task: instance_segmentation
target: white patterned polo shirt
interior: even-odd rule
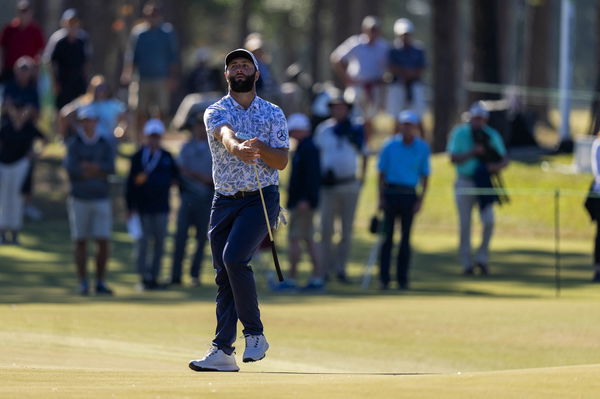
[[[208,107],[204,114],[204,122],[208,133],[209,143],[213,161],[213,178],[216,192],[226,195],[232,195],[239,191],[253,191],[258,190],[254,165],[245,163],[227,151],[223,144],[214,138],[214,133],[217,128],[225,124],[232,126],[237,138],[244,140],[257,138],[271,147],[276,148],[289,148],[289,137],[286,119],[281,109],[277,106],[257,96],[246,110],[234,100],[231,96],[227,95],[217,102]],[[262,159],[257,159],[257,165],[261,187],[279,184],[278,170],[268,166]]]

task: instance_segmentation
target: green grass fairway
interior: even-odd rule
[[[374,160],[360,201],[348,273],[355,283],[349,287],[332,282],[323,295],[275,295],[266,290],[265,272],[272,269],[270,254],[254,262],[266,335],[271,347],[265,360],[247,365],[240,362],[241,373],[197,373],[187,369],[188,360],[203,356],[214,333],[214,287],[212,270],[205,261],[201,288],[182,287],[162,292],[137,292],[131,258],[131,241],[123,228],[122,202],[115,204],[117,214],[108,281],[117,293],[114,298],[81,297],[74,295],[76,284],[66,215],[64,174],[56,158],[41,162],[38,171],[38,202],[47,216],[42,222],[26,224],[21,247],[0,246],[0,399],[57,398],[125,399],[192,398],[344,398],[600,398],[600,285],[590,283],[593,228],[581,206],[591,177],[564,173],[571,160],[565,156],[513,162],[504,177],[508,187],[513,189],[511,204],[497,210],[497,229],[492,243],[491,276],[462,277],[457,257],[456,214],[453,201],[453,171],[444,155],[434,156],[430,193],[414,225],[411,291],[377,291],[375,277],[367,291],[358,285],[375,238],[366,231],[376,205]],[[560,297],[555,289],[554,188],[564,190],[560,202]],[[277,234],[279,254],[285,272],[287,265],[286,228]],[[169,269],[172,244],[169,238],[163,268],[165,276]],[[301,263],[300,280],[305,283],[310,265]],[[119,167],[121,175],[128,163],[121,157]],[[238,343],[238,360],[244,350],[242,338]],[[480,226],[473,226],[476,245]],[[542,169],[539,161],[548,161]]]
[[[598,304],[580,300],[429,297],[391,295],[353,298],[307,297],[268,297],[262,311],[272,349],[261,363],[241,364],[241,373],[195,373],[187,368],[188,360],[201,355],[213,329],[213,306],[210,301],[131,304],[109,300],[88,303],[3,305],[0,311],[0,398],[194,398],[198,397],[259,398],[303,397],[308,398],[362,398],[372,394],[382,398],[410,397],[449,398],[481,397],[500,398],[515,397],[595,397],[600,389],[600,324],[598,320]]]

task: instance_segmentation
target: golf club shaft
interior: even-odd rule
[[[259,177],[257,165],[253,163],[257,183],[264,213],[268,232],[269,238],[271,242],[272,252],[274,262],[277,275],[280,282],[282,282],[284,279],[279,262],[275,246],[273,234],[271,229],[271,225],[269,219],[265,201]]]

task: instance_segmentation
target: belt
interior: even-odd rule
[[[252,196],[259,195],[260,191],[261,190],[256,190],[252,191],[239,191],[235,193],[230,195],[218,194],[220,197],[232,199],[239,199]],[[277,186],[275,185],[270,185],[263,188],[263,192],[269,192],[277,190]]]
[[[391,184],[387,183],[384,186],[384,188],[396,193],[402,193],[411,194],[416,192],[416,188],[411,186],[395,184]]]
[[[258,195],[259,194],[259,190],[254,190],[256,191],[239,191],[231,195],[228,195],[218,194],[224,198],[237,199]]]

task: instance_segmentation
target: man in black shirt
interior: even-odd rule
[[[85,93],[87,84],[88,65],[91,54],[91,49],[88,34],[80,28],[80,22],[75,9],[67,9],[62,15],[62,28],[55,32],[50,38],[44,53],[44,59],[51,67],[54,88],[56,97],[55,102],[58,110],[79,96]]]

